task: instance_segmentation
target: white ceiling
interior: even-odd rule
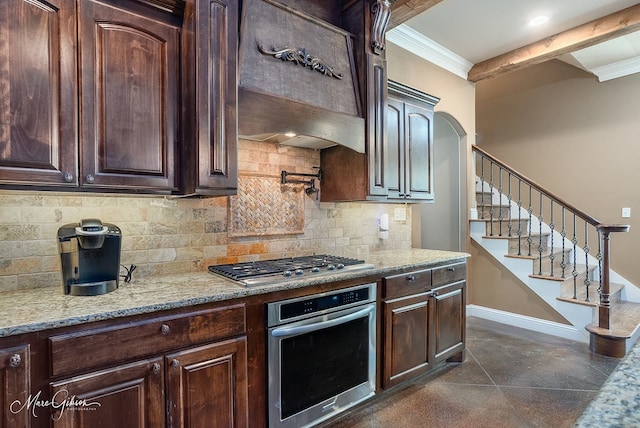
[[[634,0],[444,0],[401,25],[387,32],[387,41],[400,46],[466,79],[468,71],[474,64],[521,47],[637,4]],[[638,32],[565,55],[558,58],[592,73],[603,81],[640,71],[640,32]],[[551,19],[540,27],[528,27],[528,21],[537,15],[547,15]]]

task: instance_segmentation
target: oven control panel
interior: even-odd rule
[[[268,305],[269,326],[270,326],[296,319],[303,318],[309,315],[328,312],[356,305],[375,301],[375,284],[368,284],[345,289],[303,297],[280,302],[273,303]]]
[[[285,320],[303,315],[314,313],[347,305],[358,302],[365,302],[369,300],[369,288],[365,288],[355,290],[340,292],[320,297],[314,297],[299,301],[285,304],[280,307],[280,319]]]

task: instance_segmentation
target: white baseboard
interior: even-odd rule
[[[471,316],[489,320],[529,330],[543,333],[576,341],[589,343],[589,336],[588,332],[577,329],[573,326],[527,316],[475,305],[467,305],[466,310],[467,316]]]

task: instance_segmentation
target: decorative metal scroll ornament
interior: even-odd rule
[[[289,48],[278,49],[274,47],[270,50],[263,45],[258,45],[258,48],[262,54],[270,55],[283,61],[291,61],[303,66],[308,67],[321,73],[327,76],[333,77],[337,79],[343,79],[343,74],[335,72],[332,67],[328,66],[325,62],[318,58],[308,55],[305,48],[297,50]]]

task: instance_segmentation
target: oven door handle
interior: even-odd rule
[[[289,327],[281,327],[273,329],[271,333],[272,337],[283,337],[303,334],[334,326],[345,323],[364,316],[374,311],[376,305],[371,305],[365,308],[347,315],[334,319],[317,323],[299,326]]]

